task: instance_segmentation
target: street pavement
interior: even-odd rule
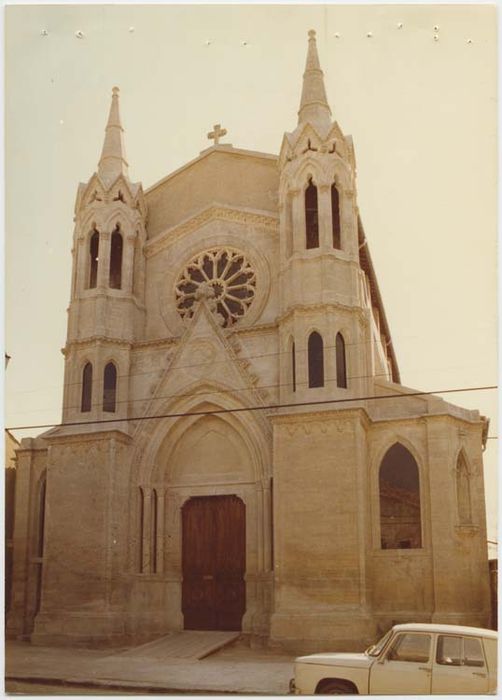
[[[283,695],[288,693],[289,681],[293,674],[293,657],[272,651],[251,649],[241,641],[200,660],[148,658],[142,651],[140,656],[135,657],[133,650],[96,650],[34,646],[26,642],[6,642],[5,672],[8,691],[15,692],[15,683],[32,682],[49,686],[64,684],[66,688],[81,686],[94,689],[97,696],[102,690],[143,693],[185,693]]]

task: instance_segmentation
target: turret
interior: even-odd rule
[[[285,133],[279,159],[280,185],[281,349],[281,371],[282,401],[299,402],[365,395],[370,389],[370,377],[374,372],[372,356],[368,343],[367,327],[369,304],[366,275],[360,266],[358,213],[356,204],[355,161],[352,141],[332,118],[317,50],[315,30],[309,32],[308,48],[297,125],[293,132]]]
[[[67,341],[64,353],[66,358],[63,422],[120,417],[126,417],[128,413],[128,381],[131,344],[142,336],[144,321],[144,284],[145,264],[143,249],[146,237],[146,207],[141,184],[131,182],[128,174],[119,109],[119,88],[113,88],[111,104],[102,151],[97,170],[87,183],[79,184],[75,206],[72,285],[69,312]]]

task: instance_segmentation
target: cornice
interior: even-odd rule
[[[271,215],[243,209],[235,209],[221,205],[213,204],[213,205],[175,226],[168,229],[147,243],[144,248],[145,257],[149,258],[157,254],[182,236],[186,235],[198,229],[203,225],[216,220],[220,220],[249,225],[260,226],[268,230],[276,232],[279,226],[279,215]]]
[[[362,417],[367,426],[374,422],[368,415],[365,407],[361,406],[356,408],[340,409],[328,409],[321,411],[296,411],[289,413],[277,413],[268,416],[271,423],[284,424],[314,422],[330,422],[335,418],[340,419],[341,415],[345,419],[352,418],[359,419]]]
[[[65,347],[61,349],[62,354],[66,356],[73,347],[85,347],[91,345],[107,345],[122,346],[129,349],[133,347],[133,343],[130,341],[100,335],[98,336],[93,336],[83,339],[75,339],[68,341]]]
[[[265,324],[257,325],[241,328],[232,328],[230,335],[236,334],[237,335],[245,335],[276,332],[278,329],[278,322],[271,322]]]
[[[112,290],[105,287],[86,290],[82,293],[72,298],[70,302],[70,306],[77,303],[82,303],[92,301],[98,299],[104,299],[116,301],[123,303],[131,303],[140,311],[146,311],[146,306],[142,303],[133,295],[124,290]]]
[[[97,431],[93,427],[91,422],[89,430],[83,425],[78,427],[85,428],[80,432],[65,432],[71,430],[74,426],[68,425],[61,423],[43,436],[48,443],[48,448],[52,444],[87,442],[95,443],[115,439],[124,444],[130,444],[132,440],[132,436],[118,428],[113,428]],[[118,418],[117,422],[121,421]]]
[[[282,314],[277,319],[277,324],[280,324],[284,322],[297,312],[304,314],[307,313],[311,313],[314,311],[322,311],[331,309],[335,309],[350,312],[355,312],[364,320],[365,309],[362,307],[345,304],[338,302],[326,302],[324,303],[318,303],[306,305],[295,305],[290,307]]]
[[[180,336],[174,336],[170,338],[155,339],[151,340],[138,341],[134,342],[132,349],[134,351],[139,351],[143,349],[163,347],[171,347],[177,344],[180,340]]]

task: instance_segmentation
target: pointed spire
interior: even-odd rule
[[[111,183],[120,173],[128,178],[128,164],[125,157],[125,151],[123,139],[123,129],[120,121],[119,106],[119,87],[114,87],[112,91],[112,99],[102,152],[98,167],[98,173],[102,180]]]
[[[303,77],[303,84],[300,107],[298,114],[298,124],[308,122],[312,122],[318,124],[331,124],[331,111],[327,101],[326,93],[324,84],[323,73],[320,67],[316,43],[316,33],[313,29],[308,32],[309,39],[307,57],[305,71]]]

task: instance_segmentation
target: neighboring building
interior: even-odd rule
[[[48,644],[120,644],[138,642],[178,629],[240,629],[256,638],[300,650],[361,648],[394,622],[427,621],[487,626],[490,614],[482,455],[489,422],[476,411],[460,408],[428,394],[404,397],[410,390],[401,385],[390,333],[357,204],[354,146],[330,115],[313,32],[311,31],[297,127],[285,134],[279,156],[220,145],[221,127],[214,128],[214,145],[146,191],[129,179],[115,87],[98,171],[77,192],[73,246],[73,271],[66,346],[62,425],[37,438],[23,440],[18,455],[18,471],[13,608],[8,623],[8,633]]]
[[[16,462],[16,450],[19,446],[19,443],[13,435],[7,430],[5,430],[5,517],[4,521],[5,529],[5,613],[9,612],[10,608],[12,584],[13,537],[15,514]]]

